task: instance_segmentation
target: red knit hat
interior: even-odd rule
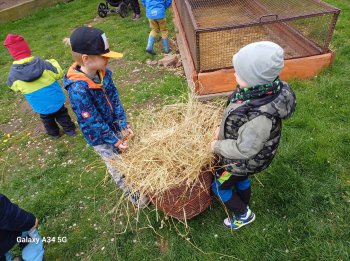
[[[8,34],[5,40],[4,45],[8,50],[12,57],[16,60],[20,60],[28,57],[31,56],[31,52],[30,48],[24,38],[20,35]]]

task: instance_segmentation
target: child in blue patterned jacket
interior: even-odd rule
[[[105,33],[97,28],[85,27],[79,27],[70,35],[70,42],[75,62],[70,68],[64,78],[64,86],[67,89],[72,108],[77,117],[78,123],[83,133],[88,144],[92,146],[105,162],[109,173],[117,184],[124,192],[133,203],[139,207],[143,207],[147,205],[148,201],[147,197],[141,197],[124,184],[124,176],[112,165],[112,161],[119,158],[118,153],[128,149],[128,144],[127,139],[133,136],[133,132],[127,118],[119,98],[118,92],[112,79],[112,72],[106,67],[109,58],[122,58],[123,54],[110,51],[107,39]]]
[[[36,56],[32,56],[30,48],[23,37],[20,35],[8,34],[5,40],[4,45],[8,50],[15,60],[11,67],[7,82],[12,90],[21,92],[27,100],[35,112],[40,114],[40,117],[45,127],[47,134],[55,138],[59,138],[59,128],[56,121],[63,127],[65,133],[70,136],[75,136],[75,126],[70,117],[67,109],[64,104],[66,98],[61,87],[57,81],[62,78],[63,72],[57,61],[53,59],[47,60],[43,60]]]
[[[157,55],[153,48],[154,42],[155,42],[155,38],[159,32],[161,32],[163,43],[163,50],[166,54],[170,52],[168,37],[168,31],[166,17],[166,11],[170,6],[173,0],[141,0],[146,9],[146,15],[149,20],[151,31],[149,35],[148,42],[146,49],[146,53],[147,52],[153,55]]]

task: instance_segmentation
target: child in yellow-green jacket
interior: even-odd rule
[[[8,78],[7,83],[12,90],[21,92],[29,103],[34,111],[40,114],[40,117],[45,127],[47,134],[55,138],[59,138],[59,129],[57,122],[63,127],[65,133],[70,136],[75,136],[75,126],[70,117],[67,109],[64,105],[66,98],[57,80],[63,78],[63,72],[57,61],[53,59],[47,60],[43,60],[36,56],[32,56],[30,48],[23,37],[20,35],[8,34],[5,40],[4,45],[15,60],[11,67]]]

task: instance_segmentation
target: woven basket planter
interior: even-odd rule
[[[212,201],[211,191],[210,187],[212,180],[213,175],[211,171],[207,170],[202,172],[194,183],[189,186],[185,184],[179,186],[168,190],[163,193],[160,197],[151,197],[153,204],[167,215],[175,218],[181,220],[187,220],[192,218],[196,216],[205,210],[209,207]]]

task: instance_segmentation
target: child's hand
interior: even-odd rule
[[[121,131],[123,139],[126,140],[134,136],[134,134],[131,128],[131,127],[128,126],[127,128]]]
[[[32,230],[38,227],[38,220],[36,217],[35,223],[33,227],[30,229]]]
[[[120,143],[117,147],[120,151],[124,151],[128,148],[128,144],[126,140],[124,140],[124,141]]]

